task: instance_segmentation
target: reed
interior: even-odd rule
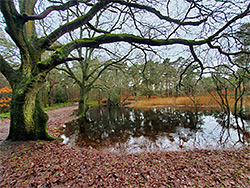
[[[134,103],[130,104],[130,107],[142,107],[151,106],[164,105],[168,105],[181,106],[179,105],[186,106],[194,106],[194,104],[190,98],[188,97],[171,97],[167,98],[157,98],[142,100],[138,101]],[[217,101],[221,101],[222,100],[218,97],[206,96],[196,96],[195,101],[196,101],[196,105],[199,106],[218,107],[219,109],[220,105]],[[228,100],[231,108],[233,107],[235,101],[233,98],[229,98]],[[245,100],[244,103],[245,106],[250,106],[250,100]]]

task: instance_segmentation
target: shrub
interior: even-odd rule
[[[3,113],[9,111],[10,102],[11,100],[10,95],[11,97],[11,92],[12,90],[7,86],[6,86],[0,89],[0,113]]]
[[[54,103],[57,103],[55,104],[59,103],[63,103],[67,102],[67,97],[65,91],[61,88],[60,88],[56,90],[55,98],[54,99]]]

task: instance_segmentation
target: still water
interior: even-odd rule
[[[159,107],[154,107],[141,109],[113,107],[99,107],[89,110],[86,120],[75,120],[67,124],[62,134],[64,139],[64,143],[77,146],[102,150],[106,150],[116,152],[132,153],[150,151],[168,151],[181,150],[204,149],[232,149],[241,147],[250,144],[250,121],[244,121],[231,115],[229,120],[223,112],[205,109],[201,109],[195,112],[193,109],[186,109],[182,108],[178,109],[171,107],[161,106]]]

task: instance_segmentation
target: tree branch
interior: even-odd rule
[[[15,77],[15,71],[10,65],[7,61],[6,62],[1,54],[0,56],[0,71],[7,79],[10,83],[12,85],[11,81],[12,83],[12,81]]]
[[[101,75],[103,71],[104,71],[109,67],[113,65],[118,64],[120,62],[124,61],[129,55],[132,51],[134,49],[131,49],[127,54],[120,59],[116,61],[104,64],[105,65],[101,65],[99,66],[91,72],[88,76],[86,80],[88,80],[97,70],[103,66],[105,66],[100,71],[96,77],[87,85],[87,88],[90,88]]]
[[[0,10],[2,14],[4,17],[6,24],[6,31],[10,36],[15,43],[21,51],[25,49],[25,44],[23,36],[23,29],[24,21],[22,17],[17,11],[15,7],[15,5],[13,1],[8,1],[0,0]]]
[[[23,14],[23,18],[24,17],[26,22],[30,20],[40,20],[44,18],[53,11],[58,11],[63,10],[61,11],[68,9],[68,8],[79,4],[80,1],[78,0],[71,0],[66,3],[61,5],[55,6],[51,6],[45,9],[41,14],[37,15],[29,15]],[[60,3],[58,2],[52,2],[55,3]]]
[[[207,43],[210,48],[213,49],[217,49],[220,53],[225,55],[228,56],[236,56],[242,54],[250,54],[250,52],[248,51],[243,50],[238,52],[233,52],[229,53],[222,50],[223,49],[219,46],[214,46],[209,40]]]
[[[84,15],[83,15],[72,21],[63,25],[54,31],[46,37],[47,38],[42,39],[42,48],[48,48],[59,38],[66,33],[74,30],[85,24],[89,23],[89,22],[96,14],[98,12],[105,7],[108,3],[107,1],[99,1]]]
[[[123,60],[118,60],[118,61],[107,63],[104,65],[102,65],[97,68],[93,71],[92,72],[89,76],[88,74],[88,80],[89,78],[94,72],[95,71],[101,67],[104,66],[100,71],[96,77],[90,82],[87,84],[86,88],[89,89],[101,75],[102,73],[103,72],[109,67],[112,65],[116,64],[122,61]]]
[[[162,15],[160,11],[159,11],[154,8],[144,5],[139,4],[137,3],[127,2],[123,0],[111,0],[111,2],[116,3],[130,7],[137,8],[141,10],[146,10],[148,12],[152,13],[162,20],[169,21],[167,22],[174,23],[180,25],[186,25],[197,26],[207,21],[207,18],[204,19],[196,22],[189,21],[183,22],[179,20],[171,18],[172,17]]]
[[[56,68],[56,69],[64,72],[68,74],[67,76],[73,79],[73,81],[74,79],[76,83],[80,86],[81,84],[80,79],[79,81],[73,72],[72,72],[67,63],[65,63],[65,65],[67,69],[61,68],[57,67],[59,68]]]
[[[216,37],[228,27],[233,23],[237,21],[237,20],[242,18],[246,16],[250,13],[250,3],[249,3],[245,11],[238,15],[234,17],[230,20],[221,28],[212,35],[209,37],[208,38],[209,41],[211,41]]]
[[[178,44],[190,46],[191,45],[202,45],[207,43],[207,39],[201,40],[188,40],[179,38],[167,39],[169,40],[163,39],[152,39],[140,37],[130,34],[104,34],[96,37],[80,39],[67,44],[60,49],[63,51],[65,51],[65,53],[74,49],[81,47],[87,47],[98,48],[99,45],[117,42],[122,42],[135,43],[144,44],[152,46],[160,46]]]
[[[92,30],[93,30],[98,33],[110,33],[110,32],[103,30],[99,29],[95,27],[89,23],[87,23],[87,26]]]
[[[165,40],[166,39],[152,39],[144,38],[129,34],[104,34],[97,37],[81,39],[73,41],[67,44],[62,46],[61,48],[56,50],[48,59],[37,64],[41,70],[50,70],[58,65],[59,65],[69,60],[68,57],[69,53],[75,49],[82,47],[85,47],[98,48],[99,45],[117,42],[122,42],[145,44],[153,46],[160,46],[167,45],[180,44],[189,46],[192,45],[199,45],[206,44],[208,40],[201,40],[197,41],[193,40],[179,39],[178,38]]]
[[[202,75],[204,70],[204,68],[203,64],[196,54],[194,50],[194,48],[191,44],[191,46],[189,46],[191,53],[194,58],[195,61],[198,62],[199,65],[201,69],[200,77],[199,77],[198,81],[202,79]]]

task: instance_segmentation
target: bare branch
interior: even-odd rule
[[[87,23],[88,27],[98,33],[110,33],[110,32],[103,30],[99,29],[95,27],[89,23]]]
[[[24,17],[26,22],[30,20],[39,20],[43,19],[49,14],[53,11],[62,11],[67,9],[73,6],[77,5],[82,1],[76,0],[71,0],[66,3],[61,5],[55,6],[51,6],[47,8],[42,13],[38,15],[28,15],[24,14],[23,17]],[[52,1],[50,2],[57,3],[61,3],[59,2]]]
[[[10,83],[11,85],[12,83],[10,82],[12,82],[15,77],[16,79],[15,75],[15,71],[10,65],[7,61],[6,62],[1,54],[0,56],[0,71],[7,79]]]
[[[201,69],[201,72],[198,80],[197,81],[197,82],[202,79],[202,73],[203,75],[204,68],[203,64],[196,54],[192,45],[190,46],[189,46],[191,53],[194,58],[195,61],[198,62],[199,65]]]
[[[121,0],[110,0],[114,3],[116,3],[130,7],[137,8],[141,10],[145,10],[149,12],[154,14],[155,15],[159,18],[163,20],[165,20],[171,23],[174,23],[180,25],[184,25],[197,26],[207,21],[207,18],[204,19],[196,22],[194,21],[187,21],[183,22],[179,20],[171,18],[172,17],[162,15],[159,11],[154,8],[144,5],[143,5],[136,3],[128,2]]]
[[[249,3],[245,11],[238,15],[234,17],[226,23],[223,27],[218,30],[212,35],[209,37],[208,36],[208,40],[212,41],[215,37],[219,36],[220,32],[221,33],[228,27],[233,23],[242,18],[246,16],[250,13],[250,3]]]
[[[89,22],[96,14],[98,12],[105,7],[108,3],[107,1],[100,1],[94,5],[93,6],[85,15],[80,16],[76,19],[70,22],[63,25],[54,31],[49,35],[46,38],[42,39],[42,48],[47,48],[52,44],[59,38],[66,33],[67,33],[76,29],[85,24],[89,23]]]
[[[68,62],[65,63],[66,69],[64,68],[60,68],[58,67],[55,69],[60,70],[68,74],[67,76],[68,76],[74,80],[75,80],[75,83],[76,81],[78,85],[81,85],[81,82],[80,81],[75,75],[72,71],[67,63]]]
[[[232,53],[226,52],[222,50],[221,46],[214,46],[209,40],[207,43],[210,48],[212,49],[216,49],[222,54],[228,56],[236,56],[242,54],[250,54],[250,52],[245,50],[244,50],[237,52]]]
[[[102,72],[103,72],[109,67],[119,63],[125,60],[126,60],[126,59],[129,55],[133,49],[131,49],[127,54],[120,59],[116,61],[107,63],[103,65],[99,66],[90,73],[87,78],[88,79],[100,68],[103,66],[104,66],[99,72],[97,76],[89,83],[87,87],[91,87],[100,76],[101,76]]]

